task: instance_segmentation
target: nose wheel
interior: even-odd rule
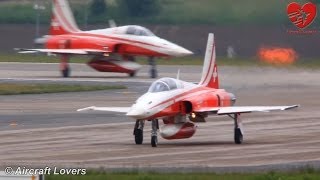
[[[158,143],[158,139],[157,134],[159,128],[159,124],[158,119],[154,119],[153,121],[152,119],[152,124],[151,139],[151,146],[153,147],[157,147]]]
[[[142,120],[136,120],[136,124],[135,125],[133,134],[135,138],[135,143],[138,144],[138,145],[143,143],[143,135],[144,121]]]

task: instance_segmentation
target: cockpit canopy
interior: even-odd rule
[[[172,78],[162,78],[152,83],[148,91],[149,92],[154,93],[159,92],[170,91],[181,87],[179,85],[177,81],[178,80],[176,80]]]
[[[125,34],[131,35],[144,36],[155,36],[149,29],[139,26],[127,26],[127,30],[126,30]]]
[[[150,30],[144,27],[135,25],[129,25],[125,26],[122,26],[110,28],[104,29],[90,31],[99,34],[111,34],[126,35],[143,36],[148,37],[146,36],[152,37],[150,36],[155,36]]]

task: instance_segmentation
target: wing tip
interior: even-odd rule
[[[77,112],[87,111],[92,110],[96,107],[95,106],[91,106],[89,107],[78,109],[77,108]]]
[[[297,105],[292,105],[282,109],[283,110],[288,110],[300,107],[300,104],[295,104]]]

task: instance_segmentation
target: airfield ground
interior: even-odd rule
[[[237,95],[237,105],[284,105],[301,104],[300,108],[296,110],[279,112],[246,114],[242,114],[245,130],[245,142],[241,145],[234,145],[233,140],[233,121],[227,117],[211,117],[207,119],[208,123],[201,123],[194,137],[190,139],[168,141],[160,138],[159,146],[155,148],[150,147],[150,124],[146,123],[144,145],[134,145],[132,133],[134,121],[120,114],[96,112],[76,112],[76,109],[94,105],[99,106],[130,106],[136,98],[146,91],[152,80],[148,78],[148,67],[144,66],[136,78],[129,78],[122,74],[103,73],[95,72],[85,65],[77,64],[72,65],[72,78],[64,79],[59,77],[58,64],[0,63],[0,82],[14,82],[27,83],[31,82],[115,85],[125,85],[129,89],[121,90],[69,93],[26,95],[0,96],[0,167],[13,166],[41,167],[45,166],[72,167],[101,168],[111,171],[134,170],[145,170],[173,172],[207,171],[222,172],[244,172],[294,169],[306,166],[320,168],[320,131],[319,70],[277,68],[248,66],[242,67],[222,66],[219,70],[220,79],[222,87]],[[181,79],[197,83],[201,75],[201,66],[159,66],[160,76],[175,77],[178,68],[181,72]]]

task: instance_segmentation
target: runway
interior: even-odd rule
[[[72,77],[67,79],[59,78],[58,64],[0,63],[0,82],[41,83],[45,82],[56,83],[113,84],[127,85],[128,89],[107,91],[29,95],[0,96],[0,167],[23,165],[29,167],[51,166],[68,167],[103,168],[107,170],[142,170],[165,171],[210,171],[223,172],[290,169],[308,165],[320,168],[320,144],[319,79],[320,71],[290,68],[254,67],[238,67],[224,66],[219,68],[219,74],[222,87],[233,93],[237,96],[237,105],[283,105],[302,104],[298,110],[278,112],[243,114],[242,119],[245,127],[244,144],[236,146],[233,142],[233,121],[227,117],[221,116],[214,116],[207,119],[208,123],[200,123],[197,131],[194,137],[184,140],[166,140],[159,138],[159,148],[151,148],[150,143],[151,124],[146,122],[144,145],[135,145],[132,133],[134,124],[133,120],[120,114],[96,112],[76,112],[76,109],[94,105],[99,106],[129,106],[142,94],[146,91],[152,80],[148,78],[148,67],[144,66],[136,78],[129,78],[122,74],[100,73],[80,64],[72,64]],[[179,68],[182,80],[197,82],[201,75],[202,66],[159,66],[160,76],[175,77]]]

